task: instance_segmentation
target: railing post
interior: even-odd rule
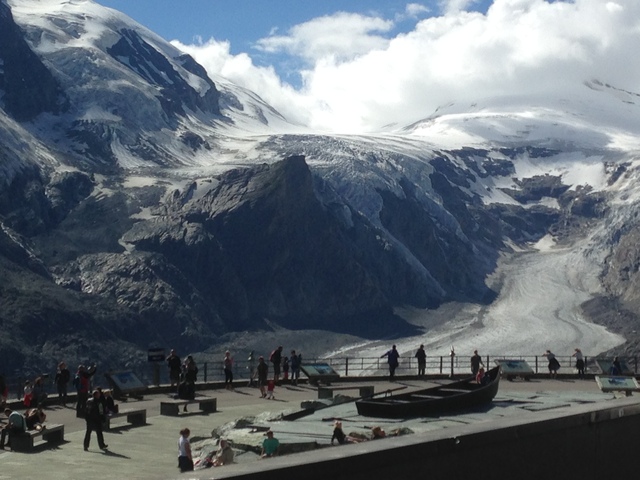
[[[345,376],[348,376],[349,374],[349,360],[348,356],[345,360]]]
[[[536,374],[539,373],[538,368],[538,357],[536,354],[535,359],[535,372]]]
[[[206,361],[204,364],[204,369],[203,367],[204,373],[204,381],[206,384],[207,380],[207,368],[208,364]]]
[[[444,357],[440,356],[440,374],[444,373],[443,372],[443,358]]]

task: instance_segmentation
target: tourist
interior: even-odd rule
[[[266,433],[267,438],[263,440],[262,447],[261,458],[268,458],[272,457],[277,456],[279,449],[279,442],[274,436],[273,431],[269,430]]]
[[[224,439],[220,439],[219,447],[212,462],[212,466],[220,466],[232,464],[234,461],[234,452],[230,445],[228,441]]]
[[[266,390],[268,374],[268,365],[265,361],[263,356],[260,356],[258,361],[257,372],[258,381],[258,385],[260,392],[262,398],[266,397]]]
[[[274,370],[274,374],[273,378],[275,382],[278,382],[279,380],[281,366],[282,354],[283,347],[279,345],[279,347],[272,351],[270,355],[269,360],[273,365]]]
[[[3,407],[2,408],[6,405],[6,401],[8,397],[9,390],[5,379],[3,375],[0,375],[0,407]]]
[[[620,361],[618,356],[615,356],[611,366],[610,369],[609,374],[614,376],[618,376],[622,375],[622,369]]]
[[[384,430],[379,426],[375,426],[371,428],[371,438],[372,440],[381,439],[386,437],[386,434]]]
[[[177,394],[177,389],[180,382],[181,370],[181,359],[176,353],[174,349],[171,349],[169,355],[166,360],[169,372],[170,386],[176,388],[176,392]]]
[[[254,351],[252,350],[249,355],[248,359],[247,360],[247,368],[249,372],[249,381],[247,385],[248,387],[252,387],[254,384],[254,382],[256,374],[256,361],[254,355]]]
[[[41,405],[37,407],[29,409],[25,414],[25,418],[26,426],[27,430],[42,430],[44,427],[44,423],[46,420],[46,416]]]
[[[481,366],[484,367],[481,356],[479,355],[477,350],[474,350],[473,355],[470,359],[471,371],[473,376],[476,376]]]
[[[388,367],[389,365],[390,380],[394,380],[395,371],[399,364],[399,360],[400,355],[396,348],[396,344],[392,345],[392,349],[383,354],[380,358],[387,357]]]
[[[7,408],[3,411],[8,418],[8,423],[2,430],[0,436],[0,449],[4,449],[5,445],[5,439],[8,435],[6,445],[10,447],[11,437],[23,434],[27,429],[26,420],[23,415],[16,411]]]
[[[480,367],[477,372],[475,378],[477,384],[481,384],[483,380],[485,373],[485,371],[483,367]]]
[[[288,381],[289,377],[289,360],[287,356],[283,357],[282,369],[283,375],[283,379],[285,382]]]
[[[268,380],[267,385],[267,393],[266,398],[269,399],[275,399],[274,392],[276,382],[273,380]]]
[[[345,435],[345,434],[342,428],[342,422],[337,419],[334,423],[334,428],[332,437],[331,441],[331,445],[334,445],[334,440],[337,441],[340,445],[352,443],[358,443],[364,440],[363,439],[357,438],[350,435]]]
[[[418,376],[421,377],[425,375],[426,367],[426,353],[424,349],[424,345],[422,344],[421,344],[416,352],[414,356],[417,359],[418,363]]]
[[[31,381],[30,380],[26,380],[24,384],[23,391],[23,405],[28,408],[32,405],[33,397],[33,386]]]
[[[96,371],[96,365],[94,364],[87,370],[84,365],[79,365],[73,383],[77,391],[76,414],[77,417],[84,418],[86,410],[86,405],[91,387],[91,379]]]
[[[292,385],[297,385],[299,377],[300,371],[300,362],[295,350],[291,350],[291,355],[289,361],[290,368],[291,372],[291,379]]]
[[[180,431],[180,437],[178,441],[178,449],[179,453],[178,460],[178,466],[181,472],[192,471],[194,470],[194,467],[189,439],[190,431],[188,428],[185,428]]]
[[[119,409],[118,405],[116,404],[114,399],[112,395],[112,391],[109,389],[104,390],[104,401],[105,415],[112,415],[118,413]]]
[[[71,378],[70,376],[70,372],[65,362],[61,361],[58,365],[56,373],[54,380],[58,394],[58,398],[62,405],[66,406],[67,400],[68,384]]]
[[[554,379],[557,377],[557,372],[560,367],[560,365],[555,355],[550,350],[546,350],[546,352],[542,355],[547,357],[548,363],[548,369],[550,373],[550,377]]]
[[[573,355],[576,359],[576,368],[578,373],[578,377],[580,378],[584,378],[585,372],[585,366],[584,357],[580,349],[575,347]]]
[[[223,361],[223,367],[225,378],[225,387],[228,391],[233,389],[233,359],[228,349],[225,353]]]
[[[92,432],[95,431],[100,449],[105,450],[109,447],[104,443],[103,430],[103,424],[105,420],[105,414],[103,405],[100,399],[100,391],[96,390],[93,393],[92,398],[87,401],[85,405],[86,412],[85,414],[86,430],[84,438],[84,450],[88,451]]]

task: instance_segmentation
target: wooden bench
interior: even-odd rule
[[[110,415],[107,415],[104,424],[104,430],[110,430],[111,426],[111,421],[118,418],[126,417],[127,422],[133,425],[146,425],[146,420],[147,414],[146,409],[126,409]]]
[[[217,411],[217,398],[213,397],[198,397],[194,400],[180,399],[174,399],[161,401],[160,410],[161,415],[175,416],[179,415],[181,410],[180,407],[182,406],[198,404],[199,408],[202,412],[211,413]]]
[[[35,440],[40,437],[45,441],[49,443],[62,443],[64,440],[64,425],[60,424],[47,424],[43,430],[29,430],[19,435],[11,435],[10,440],[11,448],[16,451],[31,451],[34,447]]]
[[[318,399],[328,399],[333,398],[334,391],[347,390],[359,390],[359,397],[366,397],[374,395],[374,386],[370,385],[355,385],[353,386],[318,386]]]

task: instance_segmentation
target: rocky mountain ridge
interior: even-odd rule
[[[593,238],[594,248],[611,251],[603,268],[602,290],[584,310],[630,337],[627,348],[633,352],[638,253],[633,245],[637,234],[635,182],[637,173],[636,153],[573,143],[570,148],[558,141],[521,138],[460,147],[438,146],[416,134],[425,124],[411,126],[406,132],[363,136],[317,135],[294,126],[254,95],[225,84],[216,84],[195,61],[123,15],[90,2],[47,2],[48,11],[32,17],[33,0],[4,0],[0,2],[0,308],[0,325],[12,335],[2,339],[0,361],[8,371],[43,368],[64,357],[71,362],[91,359],[119,367],[143,363],[145,348],[158,345],[194,352],[206,349],[233,332],[268,330],[275,324],[288,329],[320,329],[372,339],[415,333],[417,328],[396,314],[397,307],[434,309],[449,302],[490,303],[497,294],[486,282],[501,256],[525,249],[548,235],[568,246],[575,238]],[[575,172],[597,170],[598,182],[584,183]],[[16,62],[13,52],[20,51],[24,62]],[[14,80],[23,74],[28,81],[21,85]],[[625,322],[614,320],[624,310]]]

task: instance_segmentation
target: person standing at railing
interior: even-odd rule
[[[269,359],[272,364],[273,364],[274,374],[273,378],[274,382],[278,383],[280,375],[281,368],[282,354],[283,346],[279,346],[271,352]]]
[[[249,355],[248,359],[247,360],[247,368],[249,372],[249,381],[247,385],[248,387],[252,387],[254,385],[254,381],[256,374],[256,361],[254,355],[254,351],[252,350]]]
[[[169,355],[166,359],[167,366],[169,371],[170,387],[174,388],[175,386],[177,394],[177,389],[180,382],[180,379],[182,367],[181,359],[176,353],[174,349],[171,349]]]
[[[291,350],[291,354],[289,362],[290,366],[291,374],[291,381],[293,385],[297,385],[300,371],[300,361],[301,357],[298,357],[295,350]]]
[[[223,362],[223,366],[225,378],[225,387],[228,391],[233,389],[233,359],[231,356],[230,351],[226,350]]]
[[[64,361],[61,361],[58,365],[54,381],[58,394],[59,400],[65,407],[67,402],[67,396],[68,384],[71,378],[71,374]]]
[[[578,377],[580,378],[584,378],[585,370],[585,366],[584,357],[580,349],[575,347],[573,355],[576,359],[576,368],[578,373]]]
[[[387,357],[387,360],[389,367],[390,380],[393,380],[395,375],[395,371],[399,363],[399,359],[400,355],[396,348],[396,344],[392,345],[392,349],[383,354],[380,358]]]
[[[478,373],[479,370],[481,366],[484,367],[481,356],[479,355],[477,350],[474,350],[474,353],[472,357],[471,355],[470,362],[472,375],[475,377]]]
[[[418,376],[421,377],[425,375],[426,365],[426,353],[424,349],[424,345],[422,343],[419,348],[416,352],[414,356],[417,360],[418,364]]]
[[[560,367],[559,362],[554,354],[550,350],[546,350],[546,352],[542,355],[547,357],[548,361],[548,368],[551,378],[555,379],[557,376],[557,372]]]

